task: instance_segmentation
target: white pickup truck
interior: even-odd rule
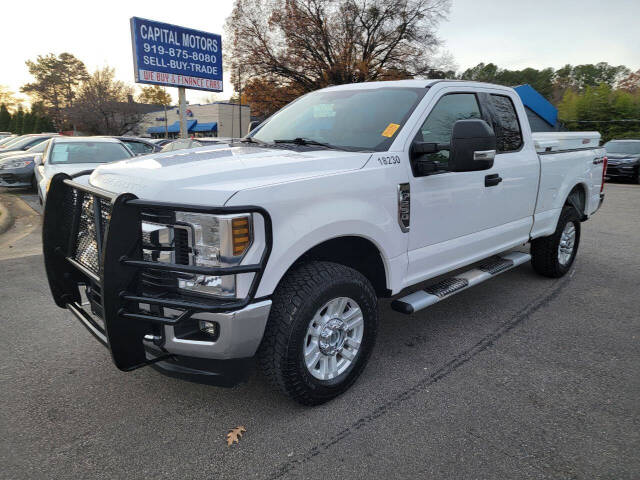
[[[125,371],[151,364],[167,374],[214,384],[232,384],[245,378],[253,357],[276,386],[302,404],[320,404],[344,392],[362,372],[375,342],[378,319],[377,297],[394,297],[391,308],[409,315],[530,260],[536,273],[559,278],[570,269],[578,249],[581,224],[600,207],[606,158],[597,132],[532,134],[522,102],[512,88],[482,83],[441,80],[413,80],[335,86],[311,93],[286,106],[237,143],[150,155],[98,167],[82,184],[62,173],[53,177],[46,206],[43,231],[46,271],[56,304],[71,311],[110,351],[115,365]],[[513,250],[530,243],[531,254]]]

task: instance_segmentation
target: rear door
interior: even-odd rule
[[[489,89],[451,86],[441,89],[431,103],[413,139],[426,142],[449,143],[453,124],[459,119],[482,118],[493,126],[498,138],[498,152],[491,170],[467,172],[447,172],[448,152],[442,151],[431,158],[439,162],[440,172],[431,175],[417,176],[414,170],[411,182],[411,226],[408,255],[409,259],[407,283],[412,284],[473,262],[527,241],[531,226],[539,173],[538,158],[531,145],[531,152],[525,152],[524,137],[516,111],[515,103],[505,92],[506,98],[492,99]]]

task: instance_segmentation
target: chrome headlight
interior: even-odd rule
[[[169,263],[189,264],[205,267],[225,267],[239,264],[251,245],[253,236],[252,227],[252,218],[251,214],[231,215],[216,215],[187,212],[176,212],[175,225],[167,225],[142,222],[143,250],[143,257],[147,260]],[[234,297],[236,292],[236,275],[225,275],[221,276],[198,274],[182,274],[178,275],[178,288],[192,292],[222,297]],[[184,251],[185,244],[188,251]]]

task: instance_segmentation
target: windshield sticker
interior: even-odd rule
[[[391,138],[393,136],[400,126],[399,124],[391,123],[390,123],[382,133],[381,135],[385,137]]]
[[[335,117],[336,113],[334,109],[334,104],[319,104],[313,106],[313,118],[326,118]]]

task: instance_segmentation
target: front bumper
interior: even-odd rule
[[[43,230],[43,247],[48,280],[56,304],[69,310],[110,352],[115,365],[125,372],[147,365],[153,365],[173,374],[182,372],[188,377],[206,371],[195,367],[218,362],[245,359],[254,355],[261,341],[271,306],[271,300],[254,298],[271,249],[272,242],[270,217],[266,211],[258,207],[224,207],[214,208],[143,201],[128,193],[117,195],[74,182],[66,174],[58,174],[52,179],[45,207]],[[211,268],[185,264],[167,264],[142,259],[140,222],[150,216],[169,218],[175,210],[217,214],[248,212],[264,217],[266,246],[258,264]],[[239,299],[213,299],[156,287],[151,294],[143,281],[150,272],[155,274],[194,273],[219,276],[251,273],[252,279],[247,296]],[[198,329],[199,320],[217,322],[219,332],[215,338],[207,338]],[[93,249],[87,249],[87,241]]]
[[[613,178],[632,178],[635,176],[637,171],[640,166],[632,164],[611,164],[610,161],[607,167],[606,176]]]
[[[5,187],[31,187],[34,174],[33,168],[25,167],[24,168],[14,169],[4,169],[0,170],[0,186]]]

